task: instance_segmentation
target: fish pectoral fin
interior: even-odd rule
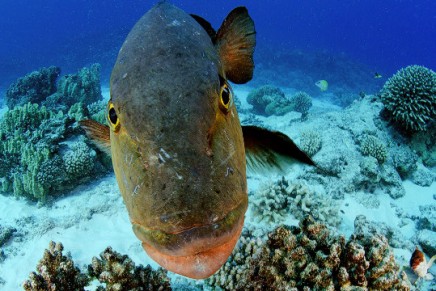
[[[277,131],[272,131],[262,128],[254,126],[242,126],[245,148],[247,162],[247,166],[252,170],[259,170],[265,168],[276,168],[280,170],[284,170],[283,167],[289,164],[296,162],[316,166],[313,160],[305,153],[286,135]]]
[[[256,41],[255,38],[256,33],[255,30],[254,23],[245,7],[237,7],[229,13],[229,14],[223,22],[216,35],[216,45],[221,62],[222,61],[227,79],[236,84],[244,84],[252,79],[254,67],[253,56]]]
[[[198,24],[200,24],[205,30],[210,37],[213,43],[215,43],[216,37],[216,32],[215,30],[209,22],[203,18],[199,16],[194,14],[190,14],[190,16],[196,20]]]
[[[110,130],[109,126],[105,125],[93,120],[83,120],[79,122],[82,129],[85,131],[86,135],[99,149],[108,154],[111,155],[110,144]]]

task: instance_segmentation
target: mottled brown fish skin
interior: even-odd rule
[[[242,130],[234,104],[226,111],[219,106],[221,85],[219,76],[225,77],[224,70],[212,41],[203,28],[189,15],[166,2],[157,5],[141,18],[129,34],[120,51],[111,76],[111,100],[119,122],[119,127],[111,126],[110,140],[113,164],[118,184],[120,189],[136,234],[151,257],[167,269],[192,278],[204,278],[210,276],[227,260],[240,234],[247,205],[246,165]]]

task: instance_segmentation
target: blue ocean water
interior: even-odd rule
[[[367,66],[369,70],[386,75],[390,75],[402,67],[413,64],[423,65],[436,70],[436,43],[434,39],[436,32],[436,2],[431,0],[347,1],[324,1],[320,0],[304,1],[287,1],[283,0],[263,1],[178,1],[172,2],[188,12],[200,15],[209,20],[216,29],[230,10],[236,6],[243,5],[247,7],[256,24],[258,51],[266,47],[275,51],[300,50],[304,52],[316,52],[323,51],[332,54],[341,54]],[[155,2],[134,0],[122,1],[88,1],[84,0],[68,1],[48,0],[44,1],[2,0],[0,4],[0,88],[4,88],[18,77],[44,66],[55,65],[61,67],[64,73],[71,73],[82,67],[95,62],[102,63],[103,81],[107,81],[118,50],[131,27]]]

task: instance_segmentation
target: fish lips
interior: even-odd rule
[[[190,228],[177,233],[169,233],[159,230],[150,230],[132,221],[134,234],[142,241],[142,246],[149,256],[160,265],[168,270],[193,279],[203,279],[212,275],[225,263],[232,252],[241,234],[244,222],[244,215],[247,208],[247,201],[245,200],[222,219],[214,223]]]

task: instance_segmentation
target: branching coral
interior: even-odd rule
[[[377,159],[380,164],[384,163],[386,160],[388,156],[388,152],[385,144],[378,138],[374,136],[370,135],[365,135],[362,139],[360,149],[363,155],[370,156],[371,156]]]
[[[340,222],[340,218],[336,215],[339,210],[339,204],[329,197],[317,193],[312,190],[302,181],[298,180],[291,183],[282,176],[282,179],[272,183],[262,185],[258,191],[250,201],[252,203],[253,215],[258,222],[275,223],[283,221],[288,213],[292,213],[297,219],[302,219],[306,214],[310,214],[321,221],[333,226],[337,226]]]
[[[52,66],[47,68],[41,68],[40,70],[32,72],[21,78],[20,78],[9,87],[6,93],[6,102],[9,108],[12,109],[16,106],[23,105],[29,102],[39,104],[56,91],[56,80],[60,73],[60,68]]]
[[[213,287],[219,287],[225,290],[234,290],[237,284],[242,278],[243,275],[247,270],[250,258],[257,256],[261,248],[264,238],[264,233],[256,233],[260,232],[253,229],[244,228],[240,238],[236,246],[231,255],[223,267],[220,268],[218,272],[206,280],[206,284]]]
[[[413,65],[401,69],[386,82],[380,94],[386,109],[392,117],[395,122],[404,129],[413,132],[426,130],[428,123],[434,121],[436,114],[436,72],[422,66]]]
[[[405,276],[401,274],[385,238],[375,235],[362,241],[351,239],[347,244],[343,236],[338,237],[330,234],[325,225],[317,223],[309,216],[300,222],[300,228],[281,226],[270,233],[260,252],[259,256],[250,260],[250,267],[238,283],[237,290],[290,290],[294,288],[301,290],[337,290],[341,288],[367,290],[380,289],[410,290],[410,283]]]
[[[137,268],[133,261],[126,255],[122,255],[112,250],[112,248],[108,247],[100,255],[100,259],[96,257],[93,257],[92,264],[88,266],[90,276],[95,277],[102,283],[106,283],[106,289],[98,289],[102,290],[114,291],[119,290],[171,290],[170,284],[170,280],[167,276],[167,271],[160,268],[155,272],[149,265],[144,267],[140,264]]]
[[[307,154],[312,157],[313,156],[321,149],[322,145],[322,141],[321,136],[318,132],[314,131],[306,131],[301,134],[300,141],[300,149],[304,151]]]
[[[298,92],[290,98],[290,102],[291,102],[293,109],[291,110],[298,112],[302,114],[302,118],[303,120],[307,117],[308,111],[312,106],[312,99],[307,93],[303,92],[299,91],[301,92]]]
[[[43,257],[37,265],[37,272],[32,272],[28,280],[23,283],[23,288],[28,291],[45,290],[53,291],[85,290],[84,288],[88,283],[89,279],[86,275],[80,272],[79,268],[77,268],[71,258],[62,254],[63,248],[61,243],[50,242],[48,250],[45,250]]]

